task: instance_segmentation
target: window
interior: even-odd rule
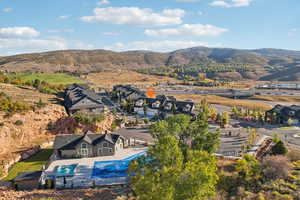
[[[98,151],[98,155],[102,155],[102,148],[99,148]]]
[[[294,116],[295,115],[295,111],[290,111],[289,114],[290,116]]]
[[[103,145],[103,147],[108,147],[108,143],[106,142],[104,142]]]
[[[191,105],[188,104],[186,105],[185,106],[183,109],[184,112],[189,112],[191,108]]]
[[[171,110],[172,108],[172,103],[168,103],[165,108],[167,110]]]
[[[81,156],[85,157],[88,156],[88,148],[86,143],[82,143],[81,146]]]

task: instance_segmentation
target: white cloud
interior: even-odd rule
[[[211,6],[218,6],[230,8],[231,7],[243,7],[248,6],[255,0],[216,0],[210,3]]]
[[[102,0],[98,2],[97,1],[97,5],[101,5],[99,6],[104,5],[110,4],[110,1],[108,0]]]
[[[5,8],[4,7],[3,12],[8,12],[6,13],[13,11],[13,9],[11,8]]]
[[[154,51],[167,52],[179,49],[188,48],[198,46],[208,46],[208,43],[204,42],[196,41],[179,41],[177,40],[173,41],[169,40],[166,40],[162,41],[137,41],[125,44],[123,43],[116,43],[112,46],[106,48],[109,49],[119,51],[138,50],[145,50]]]
[[[227,31],[228,31],[228,29],[222,28],[215,26],[207,24],[184,24],[176,28],[164,29],[152,30],[148,29],[144,31],[145,35],[153,37],[192,37],[211,36],[218,36]]]
[[[28,37],[36,37],[40,35],[40,33],[36,30],[34,28],[28,27],[8,27],[6,28],[0,28],[0,38],[11,38]]]
[[[60,19],[67,19],[71,17],[67,15],[63,15],[58,17]]]
[[[158,26],[177,25],[182,23],[182,19],[185,15],[185,11],[181,9],[166,9],[159,13],[155,12],[151,9],[147,8],[131,7],[108,7],[104,8],[94,8],[94,16],[87,16],[81,17],[81,20],[87,22],[94,22],[110,24],[128,25],[137,26]]]
[[[39,52],[56,50],[77,49],[92,49],[95,47],[94,46],[81,41],[75,40],[67,40],[63,38],[59,37],[50,37],[46,39],[33,39],[11,38],[0,38],[0,56],[12,55],[16,54],[25,53]]]
[[[25,53],[36,52],[53,50],[62,49],[66,49],[67,47],[66,43],[63,41],[59,40],[55,40],[49,39],[51,40],[39,39],[27,39],[9,38],[5,38],[1,39],[0,37],[0,55],[6,55],[6,51],[11,53],[9,54],[15,54],[12,52]]]

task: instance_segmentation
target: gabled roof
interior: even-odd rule
[[[194,102],[186,101],[176,101],[175,103],[176,107],[179,112],[183,112],[183,113],[187,111],[184,111],[185,107],[189,105],[190,106],[190,110],[187,112],[192,112],[192,110],[195,104]]]
[[[145,93],[140,90],[129,85],[116,85],[118,86],[114,86],[113,90],[116,91],[121,91],[124,95],[126,97],[130,96],[132,94],[137,94],[141,96],[142,97],[146,97]]]
[[[104,140],[109,142],[114,145],[121,136],[117,134],[113,134],[109,133],[105,134],[96,134],[88,132],[89,133],[87,133],[83,135],[78,135],[74,134],[72,135],[68,135],[56,136],[54,143],[53,148],[57,150],[67,150],[74,149],[77,144],[83,141],[87,142],[88,144],[95,145],[100,142]]]
[[[279,104],[275,106],[275,107],[268,111],[266,112],[281,112],[285,110],[293,111],[298,112],[296,111],[300,111],[300,106],[296,105],[287,106],[279,105]]]
[[[70,134],[71,135],[66,135],[56,136],[55,139],[53,147],[55,149],[60,149],[64,147],[69,144],[73,143],[82,138],[82,135]]]
[[[15,179],[12,181],[19,181],[34,180],[39,180],[40,176],[41,178],[42,171],[27,171],[25,172],[19,173]]]
[[[94,92],[83,87],[73,84],[70,88],[72,88],[73,89],[66,90],[65,101],[65,105],[69,110],[76,109],[85,109],[92,108],[103,107],[102,101],[102,97]],[[76,107],[72,107],[75,105],[83,99],[86,98],[87,98],[94,102],[93,104],[81,105]]]

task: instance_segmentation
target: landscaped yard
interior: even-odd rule
[[[19,162],[14,165],[13,166],[9,172],[8,176],[5,178],[3,179],[7,181],[13,180],[20,172],[28,171],[41,170],[44,165],[47,164],[48,160],[50,157],[53,151],[52,149],[42,149],[41,151],[30,158],[26,160]]]
[[[9,75],[9,78],[18,78],[25,81],[32,81],[36,79],[40,79],[39,80],[48,82],[50,84],[66,84],[79,83],[83,83],[81,82],[83,81],[78,78],[67,74],[59,73],[52,73],[54,74],[48,73],[44,73],[42,74],[23,74]]]

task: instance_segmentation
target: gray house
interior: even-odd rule
[[[77,112],[78,111],[91,112],[89,113],[99,114],[105,111],[105,106],[103,102],[102,101],[102,97],[94,92],[90,90],[89,90],[84,86],[77,84],[71,84],[65,91],[65,97],[64,102],[65,100],[65,106],[69,114],[73,114]]]
[[[155,116],[159,116],[163,118],[175,114],[181,114],[194,115],[195,103],[191,101],[177,101],[174,97],[170,96],[160,95],[162,96],[158,96],[155,98],[140,98],[136,100],[134,106],[134,110],[138,115],[142,115],[146,114],[147,116],[151,118]]]
[[[296,105],[289,106],[277,105],[272,109],[270,110],[265,113],[265,120],[266,122],[270,122],[274,124],[288,124],[288,122],[290,119],[293,125],[299,124],[300,120],[300,106]]]
[[[146,97],[145,93],[136,88],[133,87],[129,85],[117,85],[113,87],[112,96],[113,99],[116,99],[120,101],[135,100],[136,100],[142,97]]]
[[[95,134],[89,132],[83,135],[75,135],[77,134],[68,135],[56,136],[54,143],[54,152],[58,158],[79,158],[88,157],[107,156],[111,156],[126,147],[128,147],[128,140],[120,135],[116,134]]]

